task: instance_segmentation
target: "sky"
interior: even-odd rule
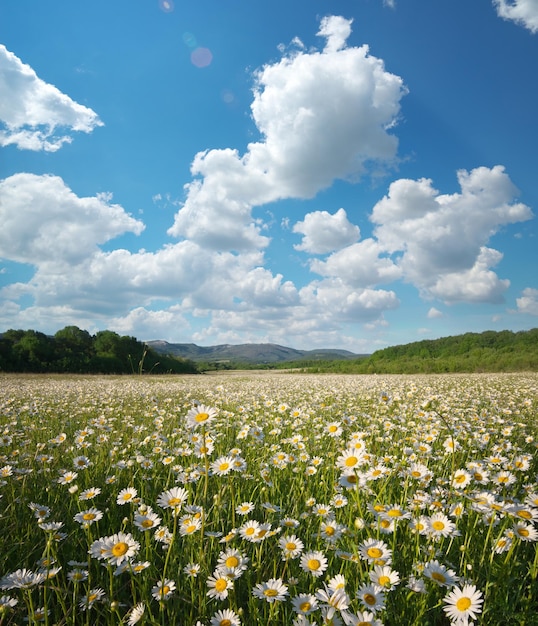
[[[538,326],[538,0],[274,0],[270,2],[231,0],[2,0],[0,7],[0,332],[18,327],[52,334],[70,324],[93,333],[107,329],[145,341],[156,339],[202,345],[270,342],[301,349],[340,348],[363,354],[391,345],[485,330],[526,330]]]

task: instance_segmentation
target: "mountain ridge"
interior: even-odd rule
[[[199,346],[193,343],[172,343],[162,340],[151,340],[145,342],[151,349],[160,354],[189,359],[196,362],[241,362],[251,364],[262,364],[279,363],[288,361],[305,360],[339,359],[343,360],[360,358],[368,355],[360,355],[347,350],[339,349],[326,349],[300,350],[272,343],[221,344],[210,346]]]

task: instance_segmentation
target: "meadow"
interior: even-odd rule
[[[213,626],[264,625],[447,625],[538,626],[538,374],[393,376],[359,376],[253,372],[192,376],[66,376],[0,375],[0,624]]]

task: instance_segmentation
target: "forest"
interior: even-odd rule
[[[67,326],[52,336],[33,330],[9,330],[0,335],[0,371],[6,372],[51,373],[70,373],[131,374],[198,373],[195,362],[156,353],[145,344],[130,336],[122,336],[110,330],[99,331],[94,335],[75,326]]]

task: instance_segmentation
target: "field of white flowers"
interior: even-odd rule
[[[294,625],[425,626],[470,624],[536,626],[538,622],[538,375],[363,376],[248,373],[240,375],[106,377],[0,376],[0,624],[214,626]]]

